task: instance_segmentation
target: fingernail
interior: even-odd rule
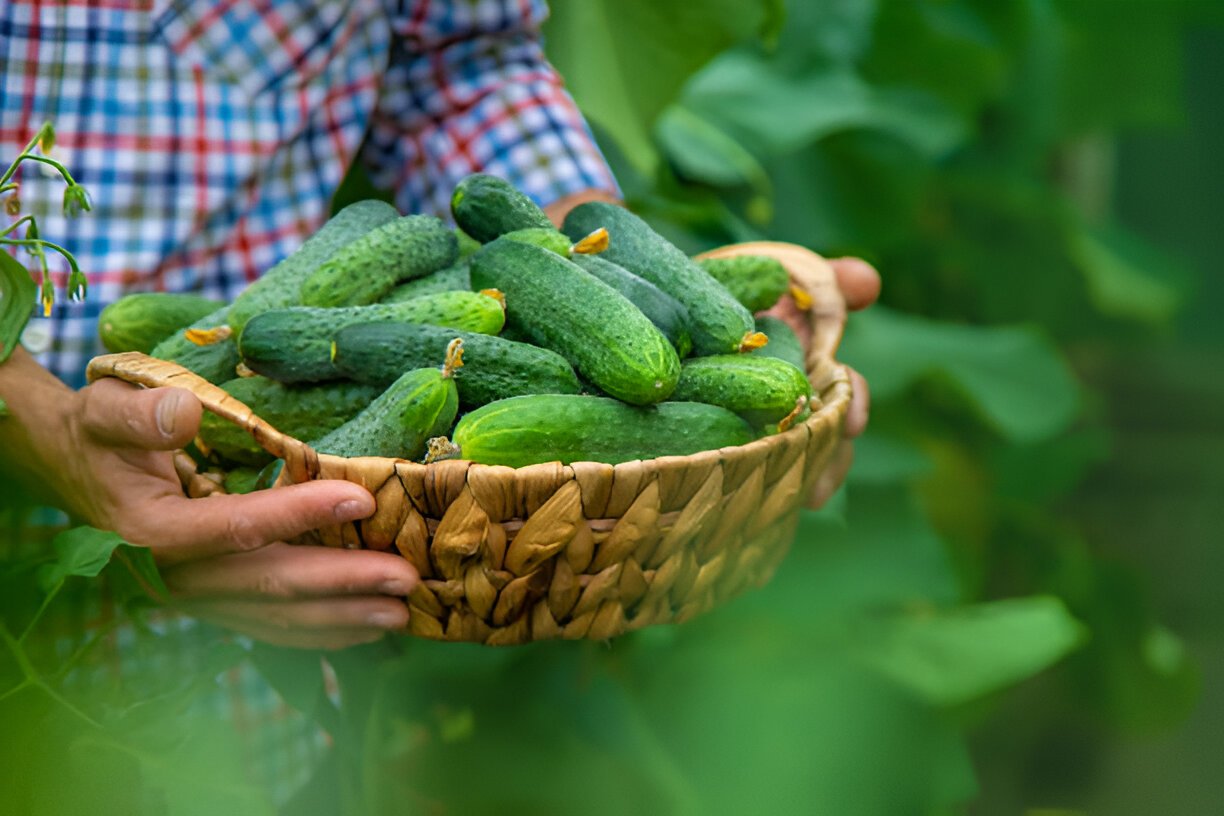
[[[351,521],[363,518],[369,514],[366,503],[353,499],[341,501],[334,508],[334,514],[338,521]]]
[[[400,579],[389,579],[381,585],[380,591],[384,594],[399,596],[404,596],[408,595],[411,589],[410,585],[406,582]]]
[[[402,613],[387,611],[378,611],[370,614],[367,620],[369,624],[374,627],[386,629],[398,629],[403,627],[404,623],[404,617]]]
[[[172,391],[160,399],[156,413],[156,422],[159,430],[163,436],[170,437],[174,433],[178,410],[181,404],[182,398],[181,392]]]

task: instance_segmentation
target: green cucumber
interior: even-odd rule
[[[496,334],[504,324],[505,314],[499,299],[481,293],[452,291],[428,295],[403,302],[329,309],[312,307],[296,307],[266,312],[251,320],[242,333],[239,344],[243,362],[253,371],[286,383],[315,382],[335,379],[340,376],[332,361],[332,343],[337,332],[346,326],[374,322],[426,323],[481,334]]]
[[[99,315],[98,332],[103,346],[112,353],[138,351],[147,354],[160,342],[175,332],[216,311],[226,305],[219,301],[193,294],[157,292],[129,294],[106,306]]]
[[[473,407],[513,396],[542,393],[579,393],[580,385],[570,364],[557,353],[538,347],[501,338],[452,330],[430,325],[402,323],[374,323],[348,326],[335,335],[334,365],[342,375],[357,381],[386,385],[405,371],[421,367],[442,356],[449,342],[457,336],[463,340],[463,364],[454,374],[461,405]]]
[[[574,208],[565,219],[564,232],[576,242],[600,227],[608,228],[611,243],[602,257],[649,281],[678,300],[688,309],[694,354],[703,355],[735,353],[755,348],[750,339],[755,333],[752,314],[719,283],[681,251],[657,233],[644,221],[624,208],[603,202],[589,202]]]
[[[149,354],[154,357],[174,362],[190,370],[214,384],[219,384],[233,378],[240,359],[237,346],[232,336],[227,336],[217,342],[207,345],[199,345],[188,340],[185,331],[175,331],[156,345]],[[227,320],[231,307],[225,306],[192,323],[189,329],[204,330],[219,330],[228,334]]]
[[[252,492],[259,488],[260,468],[242,466],[230,469],[226,473],[223,480],[223,486],[228,494],[244,494]]]
[[[681,359],[691,354],[692,343],[689,331],[689,318],[687,310],[680,302],[651,283],[601,256],[576,254],[572,259],[580,268],[604,282],[619,292],[637,307],[664,335],[672,343]]]
[[[457,241],[459,259],[462,260],[467,258],[481,248],[482,244],[461,229],[457,227],[454,230]]]
[[[551,461],[571,462],[590,461],[611,464],[668,455],[687,455],[701,451],[745,444],[754,438],[750,427],[734,413],[712,405],[682,402],[666,402],[650,407],[634,407],[606,397],[571,395],[531,395],[496,401],[465,415],[456,426],[452,440],[459,448],[459,457],[473,462],[519,467]]]
[[[789,291],[790,278],[784,266],[774,258],[765,256],[742,255],[730,257],[701,259],[697,262],[703,269],[722,284],[745,308],[754,313],[770,309]]]
[[[310,386],[289,386],[261,376],[234,379],[221,384],[221,388],[244,404],[278,430],[299,439],[317,438],[335,429],[358,413],[381,393],[381,388],[372,385],[344,382]],[[245,465],[262,466],[274,458],[262,449],[248,433],[229,421],[205,411],[201,419],[198,437],[212,452],[223,459]]]
[[[527,196],[503,179],[485,174],[473,174],[465,178],[456,186],[451,199],[451,211],[457,225],[473,238],[483,243],[489,242],[508,232],[532,228],[554,229],[555,227],[544,211]]]
[[[301,283],[301,303],[308,306],[327,307],[358,306],[377,302],[401,282],[421,277],[454,264],[459,256],[456,235],[435,217],[427,215],[412,215],[399,218],[374,229],[339,249]]]
[[[769,344],[753,351],[753,355],[780,359],[790,363],[801,371],[806,371],[806,356],[801,342],[795,332],[784,320],[770,315],[761,315],[756,317],[756,329],[769,337]]]
[[[373,199],[356,202],[346,207],[330,219],[295,251],[266,272],[235,298],[229,314],[229,325],[239,333],[250,318],[263,311],[301,304],[301,287],[304,280],[330,258],[336,251],[372,230],[397,219],[400,215],[393,206],[383,201]]]
[[[346,423],[311,443],[318,452],[346,457],[377,456],[417,460],[423,456],[429,439],[444,435],[454,421],[458,410],[458,396],[452,372],[459,366],[458,353],[463,341],[453,341],[446,354],[446,363],[440,368],[423,368],[404,373],[362,411]]]
[[[503,236],[506,240],[529,244],[541,247],[565,258],[571,258],[572,243],[566,235],[555,228],[551,226],[547,228],[532,228],[516,230],[507,233]]]
[[[777,422],[794,411],[798,402],[810,396],[811,387],[804,373],[791,364],[777,358],[734,354],[695,358],[685,361],[678,384],[673,396],[677,400],[705,403],[720,406],[734,412],[755,427]]]
[[[405,282],[396,286],[381,302],[386,303],[402,302],[430,294],[447,291],[465,291],[471,289],[469,262],[465,259],[461,259],[456,264],[423,277]]]
[[[581,375],[609,394],[631,404],[649,404],[664,400],[671,394],[679,373],[679,360],[674,348],[641,311],[617,291],[583,271],[572,262],[540,247],[498,238],[472,257],[472,285],[503,291],[507,304],[507,322],[537,345],[557,352],[567,359]]]

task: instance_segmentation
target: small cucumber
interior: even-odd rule
[[[383,201],[371,199],[356,202],[346,207],[330,219],[295,251],[268,270],[235,298],[229,314],[229,324],[235,332],[240,332],[250,318],[263,311],[301,304],[301,288],[303,281],[339,249],[371,231],[398,218],[399,214],[393,206]]]
[[[223,486],[228,494],[246,494],[254,491],[259,488],[260,468],[241,466],[227,470],[223,480]]]
[[[428,439],[444,435],[455,420],[458,408],[458,397],[453,375],[455,368],[461,365],[459,351],[463,341],[454,339],[448,349],[445,364],[440,368],[418,369],[404,373],[365,409],[343,425],[311,443],[320,452],[346,457],[377,456],[418,460],[424,455]]]
[[[469,265],[467,259],[462,259],[454,265],[422,277],[399,284],[379,302],[386,303],[402,302],[430,294],[448,291],[465,291],[471,289]]]
[[[727,289],[746,308],[753,313],[771,309],[790,288],[790,278],[784,266],[773,257],[745,255],[721,258],[709,258],[696,261],[700,266]]]
[[[688,327],[689,321],[688,311],[680,302],[648,281],[597,255],[586,255],[576,254],[572,259],[580,268],[604,282],[619,292],[637,307],[664,335],[672,344],[681,358],[687,357],[692,352],[692,342]]]
[[[755,332],[752,314],[719,283],[681,251],[657,233],[644,221],[624,208],[603,202],[589,202],[574,208],[565,219],[564,232],[576,242],[602,226],[609,231],[610,244],[602,257],[649,281],[681,302],[688,310],[694,352],[699,355],[739,353],[761,346],[763,340]]]
[[[435,217],[426,215],[409,215],[382,225],[340,248],[301,283],[301,301],[304,305],[322,307],[359,306],[377,302],[401,282],[421,277],[454,264],[458,257],[458,244],[454,233]]]
[[[671,393],[679,373],[679,360],[674,348],[640,310],[618,292],[560,256],[536,246],[498,238],[472,257],[472,285],[499,289],[506,295],[508,324],[531,339],[534,344],[557,352],[567,359],[581,375],[612,396],[632,404],[649,404],[665,400]]]
[[[105,307],[100,314],[98,326],[99,337],[104,347],[112,353],[138,351],[147,354],[160,342],[175,332],[216,311],[224,306],[222,302],[192,294],[159,293],[138,293],[127,295]]]
[[[505,317],[502,304],[497,298],[482,293],[453,291],[424,296],[400,303],[337,308],[296,307],[266,312],[251,320],[242,333],[239,344],[243,362],[253,371],[285,383],[316,382],[339,378],[332,359],[332,344],[337,332],[346,326],[374,322],[426,323],[480,334],[496,334],[502,327]]]
[[[334,366],[344,376],[358,381],[386,385],[405,371],[421,367],[440,357],[452,339],[459,337],[464,341],[464,364],[454,375],[461,405],[473,407],[513,396],[542,393],[579,393],[580,385],[570,364],[556,352],[496,337],[457,331],[423,324],[395,323],[375,323],[349,326],[335,334]]]
[[[546,228],[533,228],[516,230],[506,233],[503,237],[507,240],[538,246],[565,258],[571,257],[572,244],[568,237],[553,227]]]
[[[755,427],[777,422],[789,415],[800,400],[806,401],[811,393],[811,387],[804,373],[789,363],[775,358],[736,354],[694,358],[685,362],[673,397],[679,400],[718,405],[734,412]]]
[[[555,229],[549,217],[527,196],[503,179],[485,174],[474,174],[465,178],[456,187],[451,198],[451,211],[458,226],[473,238],[482,243],[487,243],[508,232],[531,228]]]
[[[630,406],[611,398],[576,395],[533,395],[500,400],[466,414],[456,426],[453,438],[461,458],[480,463],[519,467],[551,461],[571,462],[590,461],[612,464],[667,455],[681,455],[745,444],[754,438],[750,427],[734,413],[712,405],[682,402],[666,402],[646,408]]]
[[[358,413],[381,393],[381,387],[349,382],[341,382],[310,386],[288,386],[261,376],[234,379],[221,384],[222,388],[279,430],[299,439],[317,438],[335,429]],[[262,466],[274,458],[262,449],[247,432],[232,423],[206,411],[201,419],[198,437],[214,454],[226,460],[250,466]]]
[[[232,337],[227,322],[231,306],[225,306],[194,322],[187,330],[174,332],[156,345],[150,353],[153,357],[177,363],[215,384],[220,384],[233,378],[240,359],[237,345]],[[206,345],[199,345],[187,339],[187,332],[192,330],[203,331],[216,331],[224,333],[219,341]]]
[[[467,258],[481,248],[482,244],[461,229],[457,227],[454,230],[457,241],[459,259],[462,260]]]
[[[782,319],[769,315],[760,315],[756,317],[757,330],[767,335],[770,341],[767,345],[752,352],[754,356],[772,357],[789,362],[801,371],[806,371],[805,353],[800,340],[792,328]]]

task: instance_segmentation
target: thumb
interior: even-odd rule
[[[81,390],[78,395],[83,400],[80,413],[83,430],[100,443],[115,447],[130,447],[148,450],[171,450],[186,446],[197,433],[202,411],[201,402],[190,392],[181,388],[164,388],[146,389],[111,378],[105,378]]]

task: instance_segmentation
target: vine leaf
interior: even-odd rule
[[[19,262],[6,252],[0,251],[0,363],[6,361],[16,347],[24,328],[32,313],[32,309],[37,295],[37,287],[25,266]]]

